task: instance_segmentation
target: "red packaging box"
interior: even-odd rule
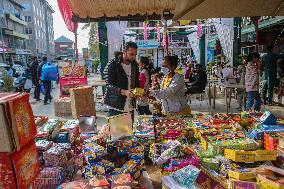
[[[9,152],[18,151],[36,136],[36,127],[32,110],[31,106],[29,102],[29,94],[25,93],[1,93],[0,98],[0,152]]]
[[[25,146],[19,151],[12,153],[0,153],[0,188],[3,189],[26,189],[32,184],[36,177],[38,173],[39,169],[39,163],[36,148],[35,142],[32,140]]]
[[[283,133],[264,133],[264,145],[265,149],[270,150],[276,150],[279,144],[279,140],[284,138]]]

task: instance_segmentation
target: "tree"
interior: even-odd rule
[[[98,31],[98,27],[97,23],[90,23],[92,24],[88,24],[84,25],[83,29],[90,28],[89,35],[89,44],[88,42],[89,48],[89,55],[94,58],[95,57],[99,57],[100,52],[99,47]]]

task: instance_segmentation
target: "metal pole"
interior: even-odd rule
[[[3,28],[0,28],[1,37],[2,45],[3,61],[4,65],[6,63],[5,54],[4,43],[3,30],[2,32]]]

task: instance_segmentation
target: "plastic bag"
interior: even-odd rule
[[[49,63],[47,63],[42,66],[41,79],[43,81],[57,81],[58,79],[58,71],[57,67],[53,64]]]

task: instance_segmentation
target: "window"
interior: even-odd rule
[[[30,11],[31,9],[31,4],[28,2],[26,2],[21,5],[24,7],[24,11]]]
[[[25,28],[25,33],[28,34],[32,34],[32,28]]]
[[[31,16],[25,16],[25,21],[27,22],[31,22]]]

